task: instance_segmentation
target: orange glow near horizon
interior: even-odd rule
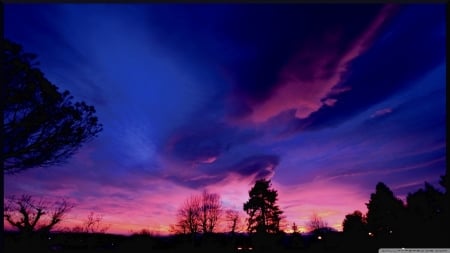
[[[157,197],[148,198],[144,193],[134,196],[133,200],[125,203],[115,202],[111,199],[92,199],[88,204],[76,206],[66,217],[56,229],[71,228],[82,225],[90,211],[98,209],[94,213],[103,216],[102,224],[110,226],[107,233],[128,235],[140,232],[145,229],[156,235],[167,235],[171,233],[170,225],[176,223],[176,211],[186,198],[194,194],[199,194],[201,190],[193,191],[161,180],[153,182],[155,188],[165,191]],[[348,186],[334,185],[324,181],[316,181],[300,186],[284,186],[273,182],[273,188],[277,190],[279,194],[278,204],[286,217],[282,229],[287,232],[292,232],[292,226],[295,221],[300,233],[309,232],[306,225],[312,215],[316,214],[320,217],[331,227],[339,231],[342,231],[342,222],[346,214],[351,213],[355,210],[366,211],[364,204],[367,197],[359,195],[356,190]],[[231,175],[220,183],[207,187],[207,191],[220,193],[224,209],[234,209],[240,211],[241,221],[237,230],[244,232],[245,228],[244,220],[246,215],[242,208],[242,204],[248,200],[248,191],[251,187],[250,183],[235,176]],[[223,220],[217,227],[218,232],[229,232],[229,225]],[[101,206],[114,206],[114,208],[106,209],[100,209]],[[5,221],[5,229],[11,228]],[[304,194],[291,194],[300,191]],[[108,189],[110,193],[118,190]]]

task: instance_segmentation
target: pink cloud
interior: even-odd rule
[[[252,113],[249,117],[252,122],[261,123],[273,117],[286,110],[295,109],[295,116],[301,119],[306,118],[312,113],[318,110],[324,105],[331,106],[337,102],[332,100],[325,103],[321,101],[331,94],[335,95],[347,89],[333,89],[343,81],[347,72],[349,64],[366,50],[385,21],[396,7],[389,4],[384,7],[367,28],[350,46],[344,53],[339,52],[338,46],[342,36],[340,30],[336,29],[306,43],[284,68],[280,74],[279,80],[276,89],[270,98],[262,103],[252,105]]]
[[[322,102],[326,105],[332,107],[330,106],[334,106],[337,101],[337,99],[334,99],[328,98],[326,99]]]
[[[213,163],[217,160],[217,156],[209,156],[211,157],[207,157],[203,160],[199,162],[204,163],[210,164]]]
[[[392,113],[393,110],[390,108],[386,108],[378,110],[371,115],[371,118],[375,118],[378,117]]]

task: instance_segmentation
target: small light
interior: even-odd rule
[[[318,239],[321,240],[323,238],[320,236],[318,236]]]
[[[392,234],[392,230],[390,230],[389,233]]]
[[[241,250],[242,250],[242,247],[239,247],[236,249]]]
[[[51,240],[51,237],[48,237],[48,240]]]
[[[253,250],[253,248],[251,247],[249,247],[249,250]]]
[[[368,234],[369,236],[373,236],[373,233],[369,232]]]

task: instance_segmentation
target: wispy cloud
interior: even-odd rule
[[[345,215],[356,210],[364,211],[366,202],[377,181],[384,181],[402,196],[422,179],[438,177],[445,167],[445,8],[437,5],[203,5],[129,5],[113,6],[101,5],[5,5],[5,34],[23,44],[25,49],[38,54],[47,77],[56,84],[73,91],[74,97],[95,106],[104,130],[98,138],[87,144],[63,166],[30,170],[18,175],[5,177],[5,195],[26,193],[56,198],[67,197],[77,203],[66,224],[77,225],[92,210],[104,214],[106,223],[112,223],[111,232],[126,233],[146,228],[163,231],[174,221],[176,210],[186,198],[205,189],[219,193],[226,207],[241,210],[256,179],[268,177],[279,192],[279,203],[288,220],[302,226],[314,211],[338,229]]]
[[[339,29],[328,31],[318,37],[312,38],[299,51],[282,70],[276,88],[272,93],[270,98],[261,103],[252,104],[252,113],[249,117],[254,122],[263,122],[273,117],[286,110],[295,109],[295,117],[302,119],[306,118],[312,113],[320,109],[324,104],[329,106],[337,102],[337,98],[333,98],[326,103],[322,102],[330,93],[339,94],[334,88],[342,82],[351,62],[362,54],[369,47],[371,42],[387,18],[391,15],[395,5],[386,5],[367,28],[343,53],[339,51],[342,35]]]
[[[385,109],[381,109],[374,112],[371,116],[371,118],[374,118],[386,115],[391,113],[394,111],[390,108],[383,108]]]

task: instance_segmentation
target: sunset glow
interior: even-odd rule
[[[269,178],[278,193],[278,203],[285,217],[283,229],[291,234],[294,221],[300,232],[308,232],[306,225],[312,215],[317,214],[332,228],[341,231],[345,215],[357,210],[366,213],[366,205],[378,182],[383,181],[403,201],[409,192],[419,189],[426,181],[439,188],[438,182],[446,167],[446,95],[445,4],[365,4],[361,5],[303,4],[142,4],[4,4],[4,37],[23,45],[24,51],[37,54],[40,68],[48,79],[62,90],[69,90],[75,99],[94,106],[104,129],[97,138],[83,146],[66,164],[47,168],[34,168],[18,174],[4,176],[4,196],[27,194],[54,199],[64,197],[76,205],[57,228],[71,228],[81,224],[91,211],[102,215],[104,223],[110,225],[109,233],[130,234],[146,229],[156,234],[170,234],[170,224],[175,224],[177,210],[188,197],[206,190],[220,194],[223,208],[238,210],[242,218],[237,231],[245,231],[243,204],[249,197],[248,192],[258,178]],[[217,231],[229,232],[229,224],[221,222]]]

